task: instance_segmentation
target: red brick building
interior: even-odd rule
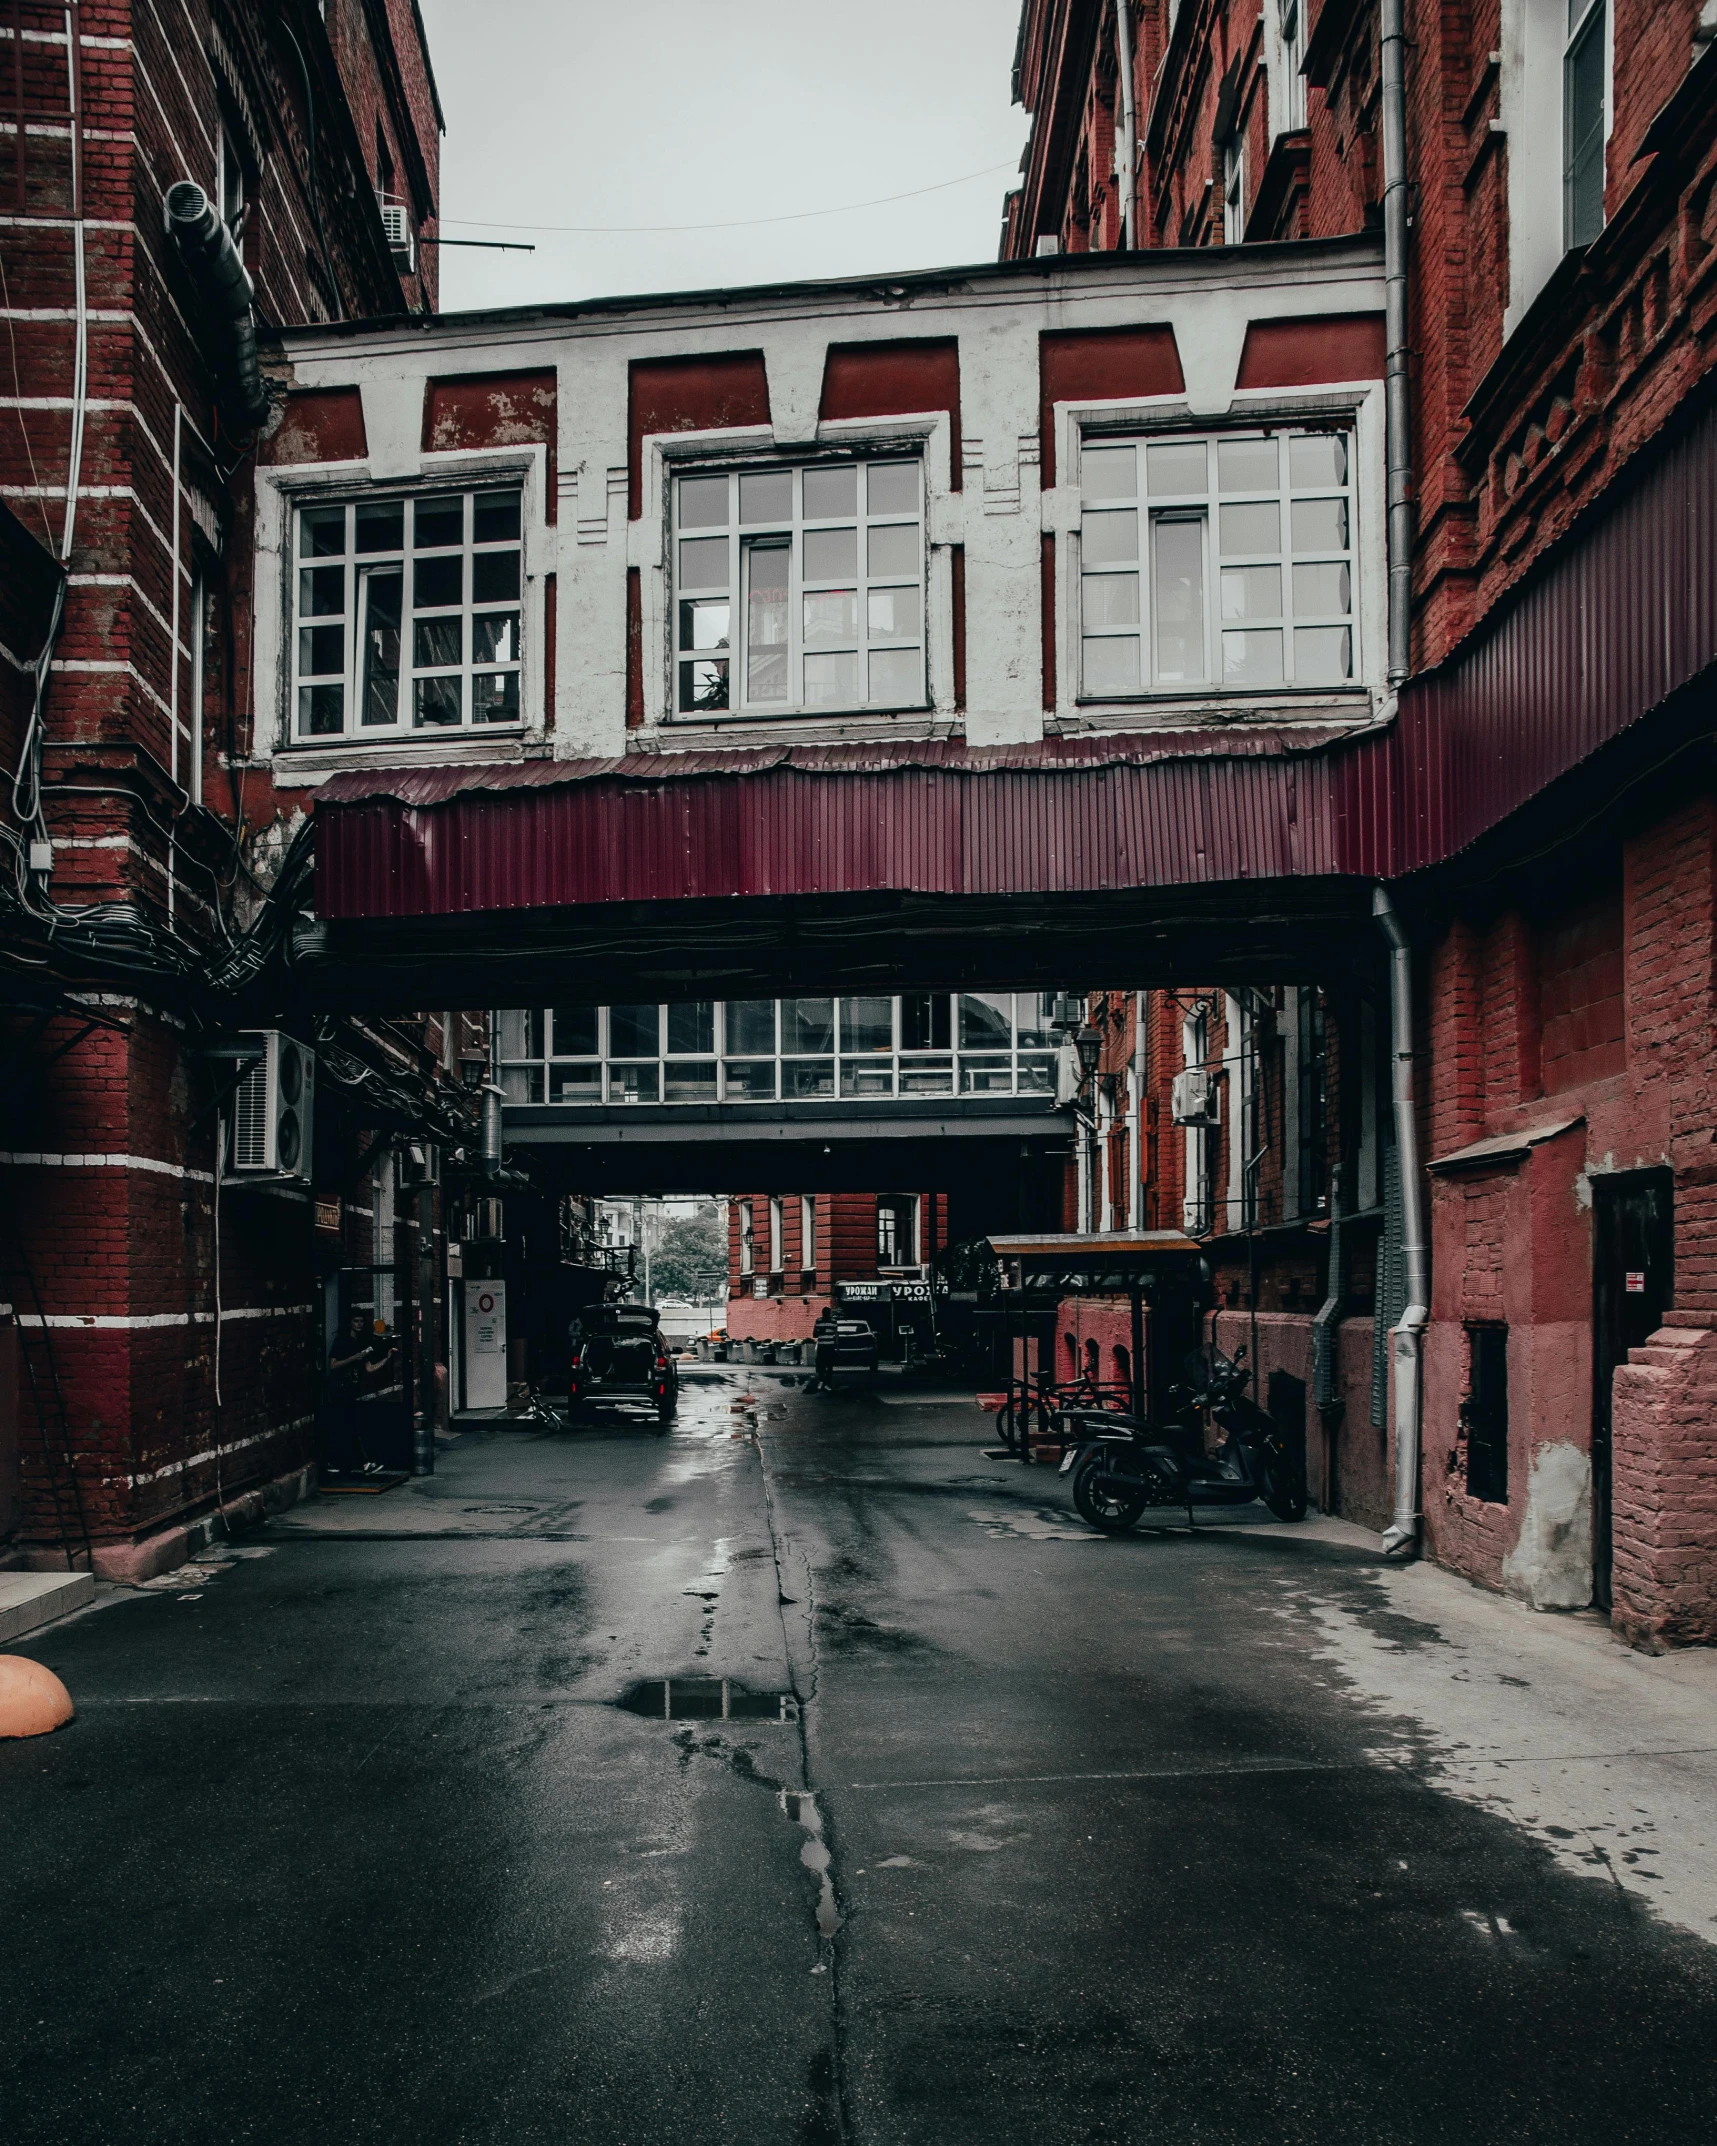
[[[809,1339],[817,1317],[830,1306],[870,1320],[886,1357],[902,1353],[904,1327],[911,1326],[915,1348],[925,1350],[930,1334],[929,1264],[948,1240],[947,1195],[832,1192],[800,1195],[742,1194],[728,1200],[728,1336],[733,1340],[801,1342]]]
[[[1711,679],[1697,629],[1646,624],[1698,580],[1687,545],[1709,520],[1713,205],[1717,200],[1717,22],[1699,0],[1399,0],[1026,0],[1015,85],[1034,118],[1022,185],[1007,203],[1003,256],[1135,246],[1247,249],[1382,226],[1406,320],[1388,361],[1407,393],[1406,452],[1392,471],[1392,568],[1411,577],[1410,645],[1391,651],[1400,725],[1425,741],[1456,706],[1489,725],[1485,755],[1435,772],[1454,817],[1404,843],[1432,862],[1392,888],[1413,948],[1418,1137],[1432,1258],[1417,1496],[1427,1548],[1457,1569],[1544,1606],[1598,1602],[1637,1644],[1717,1639],[1717,1296],[1713,1260],[1714,803],[1707,737]],[[1371,1310],[1399,1321],[1404,1304],[1386,1081],[1387,1007],[1370,981],[1323,975],[1243,992],[1151,997],[1156,1210],[1202,1220],[1214,1239],[1223,1331],[1266,1326],[1273,1365],[1305,1381],[1327,1435],[1326,1496],[1362,1518],[1381,1518],[1398,1458]],[[1323,1013],[1326,1214],[1310,1212],[1283,1113],[1296,1095],[1308,997]],[[1176,1077],[1206,1074],[1220,1095],[1213,1124],[1166,1132]]]
[[[245,1026],[239,991],[282,953],[278,907],[264,898],[303,815],[257,763],[250,678],[252,470],[279,427],[272,336],[279,324],[435,307],[440,111],[415,0],[336,0],[271,7],[86,0],[68,9],[24,0],[0,22],[0,231],[7,338],[0,366],[0,494],[6,505],[0,728],[8,779],[0,916],[4,1129],[0,1145],[0,1541],[15,1554],[140,1572],[183,1556],[187,1530],[218,1507],[292,1495],[312,1454],[320,1347],[350,1303],[398,1325],[414,1301],[419,1402],[434,1393],[438,1285],[407,1220],[433,1221],[402,1144],[455,1138],[471,1116],[459,1093],[458,1060],[482,1072],[482,1035],[453,1023],[313,1019],[271,1042]]]

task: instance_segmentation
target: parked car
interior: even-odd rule
[[[588,1309],[573,1326],[568,1412],[609,1405],[646,1406],[652,1411],[658,1431],[667,1429],[679,1402],[679,1379],[676,1365],[661,1336],[658,1314],[653,1307],[628,1303]]]
[[[877,1337],[868,1320],[844,1317],[839,1320],[835,1348],[835,1369],[877,1371],[879,1352]]]

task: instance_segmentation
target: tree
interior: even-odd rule
[[[714,1209],[665,1221],[651,1263],[651,1287],[656,1298],[677,1297],[706,1301],[726,1294],[727,1247]]]

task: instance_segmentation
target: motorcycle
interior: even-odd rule
[[[1172,1390],[1179,1404],[1167,1425],[1095,1410],[1064,1410],[1060,1420],[1067,1437],[1059,1473],[1072,1476],[1072,1496],[1080,1516],[1096,1529],[1117,1534],[1131,1530],[1149,1508],[1185,1506],[1190,1527],[1195,1506],[1236,1506],[1260,1499],[1279,1520],[1302,1520],[1308,1501],[1304,1456],[1295,1452],[1270,1417],[1245,1394],[1244,1345],[1231,1358],[1218,1349],[1194,1352],[1187,1360],[1183,1384]],[[1207,1418],[1226,1435],[1214,1453],[1203,1450]]]

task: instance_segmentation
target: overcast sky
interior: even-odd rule
[[[1002,205],[1025,139],[1026,116],[1011,104],[1010,74],[1019,0],[421,0],[446,121],[441,195],[445,236],[530,240],[534,254],[444,249],[441,292],[446,309],[962,264],[995,258]],[[759,221],[908,194],[914,198],[791,221]],[[483,226],[669,226],[598,233]]]

